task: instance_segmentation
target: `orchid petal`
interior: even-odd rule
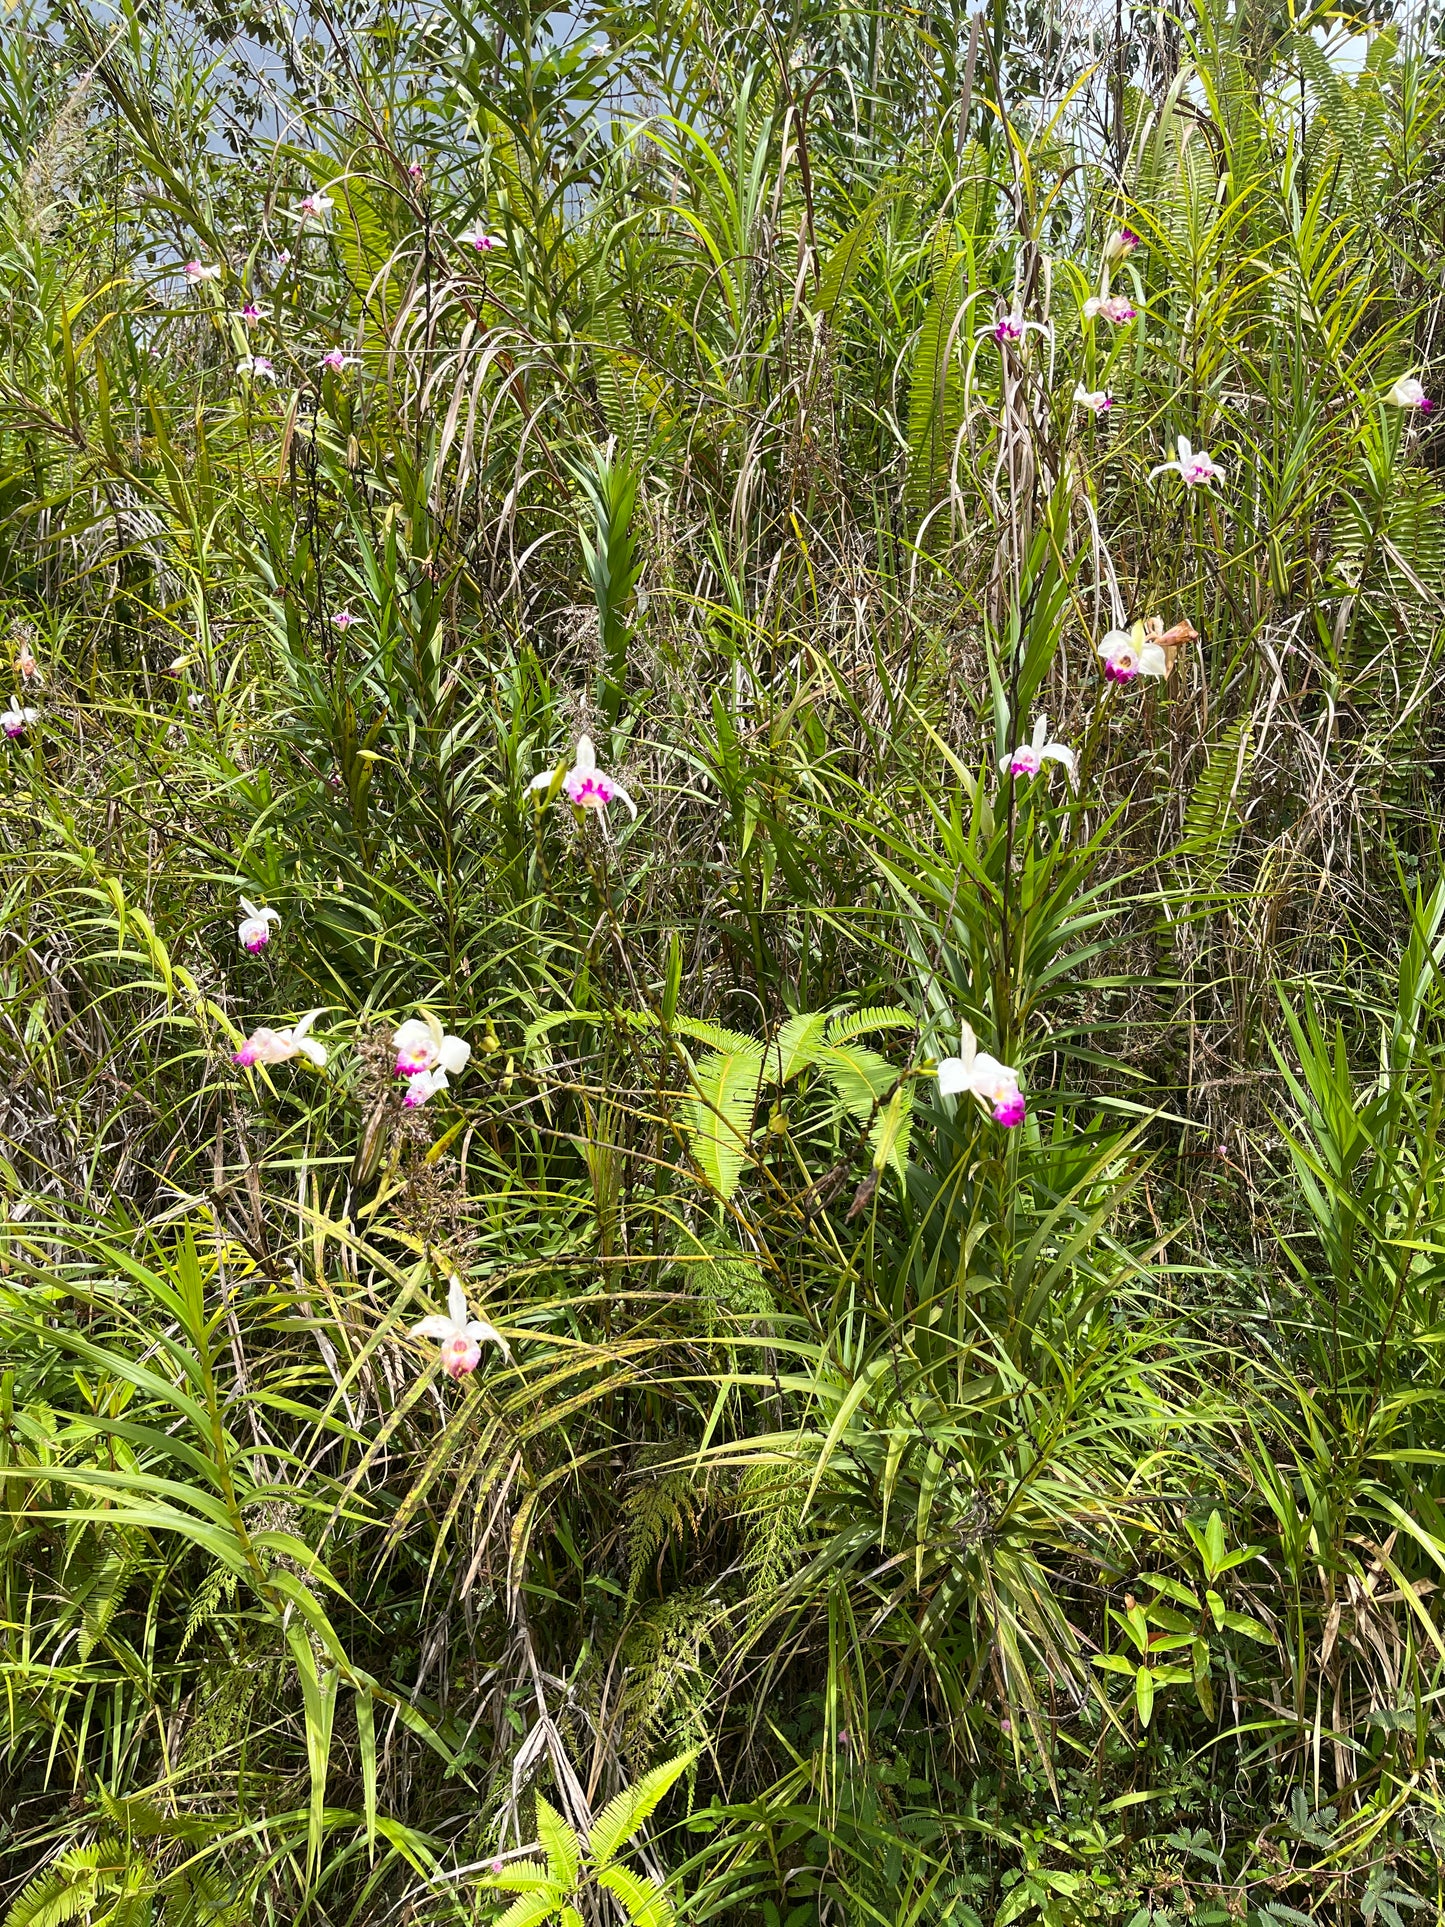
[[[467,1325],[467,1301],[464,1287],[458,1275],[453,1273],[449,1281],[448,1292],[448,1307],[452,1323],[455,1328],[462,1329]]]
[[[1151,640],[1143,642],[1139,650],[1139,672],[1147,676],[1164,676],[1168,669],[1168,660],[1165,652],[1158,642]]]
[[[460,1073],[466,1066],[471,1054],[471,1046],[460,1038],[453,1036],[446,1036],[441,1043],[438,1054],[438,1062],[443,1071],[455,1075]]]

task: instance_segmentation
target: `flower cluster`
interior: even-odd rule
[[[427,1012],[423,1017],[404,1022],[393,1035],[393,1044],[396,1051],[395,1074],[408,1080],[403,1102],[408,1109],[417,1108],[448,1087],[449,1075],[459,1075],[470,1059],[470,1046],[462,1039],[445,1033],[435,1017]]]

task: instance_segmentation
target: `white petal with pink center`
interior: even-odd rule
[[[1036,776],[1046,761],[1056,761],[1065,767],[1069,774],[1073,775],[1075,760],[1073,751],[1063,744],[1048,738],[1048,717],[1040,716],[1036,723],[1031,741],[1018,746],[1004,755],[1002,764],[1006,772],[1015,776]]]
[[[1162,677],[1168,673],[1169,662],[1165,649],[1158,640],[1149,637],[1142,622],[1136,622],[1128,631],[1114,630],[1107,633],[1097,649],[1107,680],[1122,685],[1132,682],[1137,676]]]
[[[270,923],[280,921],[280,913],[272,907],[259,907],[244,897],[240,897],[241,920],[238,925],[238,939],[244,948],[253,954],[259,952],[270,941]]]
[[[21,705],[16,697],[12,694],[8,708],[0,712],[0,726],[7,738],[13,739],[19,737],[27,725],[33,723],[38,719],[39,711],[34,707]]]
[[[445,1371],[457,1380],[475,1370],[481,1358],[481,1345],[485,1342],[495,1343],[510,1361],[510,1351],[506,1341],[498,1330],[486,1320],[469,1319],[465,1291],[460,1280],[454,1273],[449,1282],[447,1315],[429,1315],[412,1328],[409,1337],[435,1339],[441,1347],[440,1361]]]
[[[1177,439],[1175,459],[1159,464],[1151,471],[1148,479],[1152,481],[1165,472],[1177,473],[1186,486],[1192,488],[1225,480],[1224,468],[1203,450],[1195,451],[1187,438],[1181,435]]]
[[[1428,414],[1434,405],[1418,378],[1407,374],[1397,380],[1383,398],[1387,405],[1403,409],[1417,409]]]
[[[1098,317],[1114,325],[1124,325],[1136,318],[1137,308],[1123,296],[1102,295],[1091,297],[1084,303],[1083,314],[1086,319]]]
[[[618,780],[597,767],[594,747],[589,737],[583,736],[578,741],[572,765],[560,773],[560,791],[575,807],[604,812],[613,800],[622,800],[634,820],[638,813],[634,801]],[[559,773],[555,770],[535,777],[528,786],[529,792],[551,791],[559,782]]]
[[[1115,398],[1109,390],[1088,391],[1081,384],[1077,384],[1072,398],[1075,404],[1095,414],[1101,414],[1115,406]]]
[[[407,1020],[399,1026],[392,1039],[396,1054],[395,1073],[410,1080],[407,1102],[413,1107],[447,1086],[447,1074],[458,1075],[467,1065],[471,1052],[470,1045],[460,1038],[446,1033],[434,1015],[425,1011],[421,1017]],[[420,1078],[436,1079],[424,1091],[415,1082]],[[412,1096],[412,1086],[419,1094]]]
[[[975,1096],[999,1124],[1009,1129],[1021,1123],[1026,1115],[1025,1101],[1019,1089],[1017,1072],[988,1053],[978,1051],[976,1035],[966,1020],[961,1027],[960,1055],[939,1061],[936,1072],[940,1094],[951,1096],[968,1093]]]
[[[319,1068],[325,1068],[328,1056],[326,1048],[308,1034],[322,1009],[308,1011],[292,1028],[278,1030],[263,1025],[254,1031],[233,1055],[233,1061],[244,1069],[256,1064],[275,1065],[300,1055]]]

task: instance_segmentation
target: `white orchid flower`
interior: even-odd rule
[[[8,708],[0,712],[0,726],[7,738],[14,739],[19,737],[27,725],[33,723],[38,719],[39,711],[31,706],[22,706],[12,693]]]
[[[312,219],[324,219],[334,205],[333,199],[323,193],[314,192],[304,197],[298,205],[298,215],[302,222]]]
[[[244,897],[239,899],[242,916],[237,929],[238,940],[249,953],[256,954],[270,942],[270,923],[280,921],[280,913],[272,907],[259,907]]]
[[[275,372],[273,364],[269,357],[261,355],[250,355],[241,357],[237,364],[237,373],[239,377],[255,380],[275,380]]]
[[[1098,317],[1114,325],[1123,325],[1135,319],[1138,311],[1133,304],[1124,297],[1105,293],[1086,300],[1083,306],[1083,314],[1086,320]]]
[[[1102,661],[1106,680],[1122,685],[1130,684],[1137,676],[1162,677],[1168,674],[1169,660],[1162,642],[1149,636],[1144,623],[1136,622],[1128,631],[1114,630],[1107,633],[1096,650]]]
[[[1026,319],[1020,314],[1011,312],[1003,316],[982,331],[1000,344],[1019,344],[1031,330],[1046,335],[1049,331],[1046,323]]]
[[[503,239],[486,231],[479,226],[458,236],[458,245],[468,246],[481,253],[487,253],[503,249],[505,245]]]
[[[407,1079],[407,1089],[403,1101],[406,1108],[417,1108],[449,1086],[449,1075],[459,1075],[472,1055],[470,1045],[458,1037],[444,1033],[441,1025],[430,1012],[421,1018],[406,1020],[393,1035],[393,1044],[397,1053],[395,1068],[396,1074]]]
[[[1086,390],[1080,382],[1074,390],[1073,400],[1076,405],[1098,416],[1115,406],[1115,399],[1111,391],[1105,390],[1092,391]]]
[[[1407,374],[1397,380],[1383,398],[1387,405],[1403,409],[1419,409],[1423,414],[1431,411],[1433,403],[1418,379]]]
[[[319,367],[341,373],[347,367],[359,365],[359,357],[347,354],[338,346],[332,348],[320,359]]]
[[[1140,244],[1140,236],[1125,225],[1111,235],[1104,248],[1104,261],[1107,266],[1113,266],[1131,254]]]
[[[973,1029],[966,1021],[962,1024],[960,1055],[939,1061],[936,1072],[940,1094],[946,1095],[973,1094],[988,1108],[995,1121],[1008,1129],[1023,1122],[1026,1112],[1025,1101],[1019,1090],[1017,1072],[988,1053],[979,1052]]]
[[[1010,752],[1006,752],[1002,760],[1003,766],[1010,775],[1035,776],[1046,761],[1055,761],[1063,765],[1069,773],[1073,775],[1075,760],[1073,751],[1066,746],[1048,738],[1048,718],[1040,715],[1036,723],[1031,741],[1018,746]]]
[[[256,1029],[233,1055],[233,1062],[246,1069],[256,1064],[273,1065],[288,1061],[299,1053],[318,1068],[324,1068],[328,1060],[327,1049],[308,1034],[315,1021],[323,1012],[319,1007],[308,1012],[293,1027],[277,1031],[265,1025]]]
[[[638,814],[636,806],[626,789],[613,777],[597,768],[594,748],[590,738],[583,736],[578,741],[572,766],[562,774],[561,792],[575,807],[602,812],[615,798],[623,801],[634,821]],[[529,793],[550,790],[556,780],[556,770],[535,777],[528,786]]]
[[[1188,488],[1225,480],[1225,470],[1204,451],[1195,451],[1188,440],[1182,434],[1177,441],[1176,459],[1159,464],[1151,471],[1148,479],[1152,481],[1163,472],[1176,472]]]
[[[205,264],[196,258],[184,264],[183,273],[188,284],[193,285],[203,282],[219,279],[222,273],[221,266],[214,264]]]
[[[506,1341],[495,1327],[485,1320],[469,1319],[465,1291],[459,1278],[453,1273],[448,1288],[448,1315],[432,1314],[421,1320],[410,1332],[411,1338],[429,1338],[440,1342],[442,1368],[457,1381],[475,1370],[480,1361],[482,1342],[494,1342],[509,1360],[511,1355]]]

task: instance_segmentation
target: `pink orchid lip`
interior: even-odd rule
[[[477,1341],[460,1334],[446,1342],[443,1348],[442,1365],[449,1375],[456,1379],[473,1372],[480,1361],[481,1349]]]
[[[1021,1093],[1015,1092],[1009,1096],[998,1099],[993,1106],[994,1120],[1005,1128],[1013,1128],[1022,1123],[1026,1114],[1025,1101]]]
[[[580,807],[586,807],[591,804],[605,806],[613,800],[615,793],[612,783],[601,774],[593,774],[578,778],[570,775],[564,786],[569,801]]]
[[[429,1063],[405,1057],[399,1055],[396,1061],[395,1074],[402,1077],[410,1077],[424,1072],[430,1069]]]
[[[233,1062],[240,1067],[248,1068],[253,1066],[257,1060],[256,1053],[248,1046],[244,1046],[233,1054]]]
[[[1016,775],[1021,774],[1030,775],[1037,774],[1042,764],[1031,756],[1018,751],[1010,761],[1010,773]]]
[[[1126,684],[1133,681],[1138,673],[1137,667],[1133,667],[1112,662],[1106,662],[1104,666],[1104,672],[1106,679],[1120,684]]]
[[[249,952],[253,954],[257,953],[266,946],[269,941],[269,934],[262,934],[244,941],[243,947]]]

